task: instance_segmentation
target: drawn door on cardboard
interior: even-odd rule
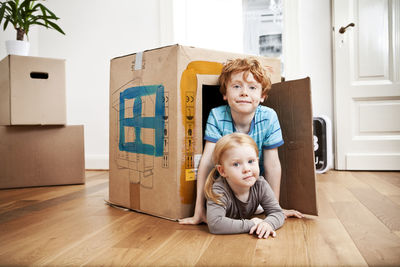
[[[352,0],[333,0],[334,50],[334,66],[335,78],[334,99],[336,139],[335,168],[343,170],[400,170],[400,28],[400,1]]]
[[[116,111],[118,124],[115,126],[118,132],[117,136],[119,148],[116,153],[115,158],[118,167],[129,169],[129,178],[131,183],[138,184],[144,187],[153,188],[153,182],[154,156],[163,157],[163,167],[168,169],[168,115],[169,111],[168,102],[168,93],[164,93],[164,85],[149,85],[147,86],[128,86],[122,90],[117,91],[118,96],[114,102],[113,107]]]

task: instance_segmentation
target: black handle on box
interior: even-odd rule
[[[31,72],[30,75],[31,78],[34,79],[47,79],[49,78],[49,74],[44,72]]]

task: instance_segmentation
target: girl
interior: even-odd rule
[[[268,238],[271,234],[274,238],[277,235],[275,231],[283,225],[285,218],[282,210],[277,201],[271,188],[264,178],[259,176],[258,149],[256,143],[249,135],[241,133],[234,133],[224,136],[217,142],[213,154],[213,161],[216,165],[207,178],[204,189],[207,200],[207,221],[210,232],[216,234],[231,234],[248,232],[250,234],[255,234],[260,238]],[[253,216],[257,210],[258,204],[262,207],[266,216],[264,220]]]

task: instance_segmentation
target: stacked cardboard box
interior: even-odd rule
[[[218,89],[217,80],[225,60],[247,56],[239,54],[228,53],[178,45],[173,45],[115,58],[111,60],[110,89],[110,176],[109,199],[110,203],[146,213],[174,220],[192,215],[195,201],[196,171],[202,153],[203,143],[203,130],[210,109],[224,103]],[[280,85],[278,90],[274,90],[271,99],[282,109],[280,121],[291,120],[284,124],[284,138],[287,145],[280,149],[281,160],[283,169],[281,203],[284,208],[295,208],[305,213],[316,214],[315,181],[312,140],[312,124],[310,89],[306,82],[299,82],[302,87],[295,91],[297,83],[281,83],[279,59],[258,57],[262,64],[270,69],[272,83]],[[292,125],[301,125],[302,134],[292,129]],[[281,153],[291,148],[293,152]],[[295,118],[301,120],[292,123]]]
[[[0,188],[7,188],[84,183],[84,152],[83,125],[66,126],[65,60],[56,59],[9,55],[0,61]]]

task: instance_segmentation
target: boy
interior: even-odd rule
[[[206,221],[204,186],[206,178],[213,167],[212,156],[215,147],[215,143],[223,136],[235,132],[245,133],[251,136],[255,141],[259,149],[260,169],[260,173],[263,173],[272,189],[277,200],[279,200],[281,173],[281,167],[278,155],[278,147],[282,145],[283,141],[279,123],[276,113],[272,109],[260,105],[266,98],[271,87],[271,83],[263,67],[256,59],[250,58],[238,59],[229,61],[225,64],[219,77],[220,91],[228,105],[218,107],[211,110],[207,123],[204,140],[206,141],[198,170],[197,181],[197,195],[195,207],[195,213],[193,217],[185,218],[178,221],[182,224],[197,224]],[[294,216],[299,218],[303,217],[300,212],[292,210],[284,210],[285,217]]]

